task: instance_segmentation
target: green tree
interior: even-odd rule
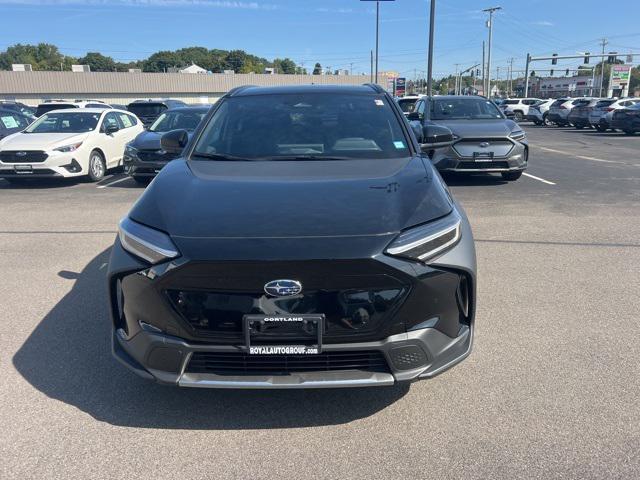
[[[59,70],[76,61],[73,57],[68,57],[61,53],[55,45],[44,43],[40,43],[36,45],[24,44],[18,44],[8,47],[6,51],[0,53],[0,69],[6,70],[10,70],[12,64],[31,64],[34,70]]]
[[[274,59],[273,63],[275,68],[277,69],[277,73],[288,74],[295,74],[297,69],[295,62],[288,58],[283,59]]]
[[[88,52],[85,56],[78,59],[78,63],[85,65],[89,65],[92,72],[111,72],[116,70],[116,63],[113,58],[103,55],[97,52]]]
[[[316,63],[313,70],[312,74],[315,75],[320,75],[322,72],[322,67],[320,63]]]
[[[147,72],[163,72],[172,67],[181,67],[185,66],[183,62],[178,55],[171,51],[160,51],[153,54],[143,62],[143,70]]]

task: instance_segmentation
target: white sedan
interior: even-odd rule
[[[56,110],[46,113],[21,132],[6,137],[0,141],[0,177],[12,182],[35,177],[64,177],[87,176],[93,181],[98,181],[103,178],[108,169],[121,165],[125,145],[145,129],[138,118],[130,112],[112,109],[85,108],[85,109]]]

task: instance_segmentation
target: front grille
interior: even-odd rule
[[[510,153],[514,146],[512,142],[504,138],[488,138],[486,139],[467,139],[459,141],[453,145],[454,150],[462,157],[471,158],[480,153],[482,156],[505,157]]]
[[[368,351],[334,352],[330,351],[315,355],[251,355],[241,352],[195,352],[192,356],[186,369],[186,373],[204,373],[220,375],[286,375],[294,373],[313,372],[324,372],[350,370],[361,370],[373,372],[389,372],[389,368],[383,353],[378,351]]]
[[[4,163],[40,163],[45,161],[49,156],[43,151],[2,151],[0,154],[0,161]]]
[[[356,289],[304,291],[302,294],[290,297],[280,297],[272,298],[260,293],[243,293],[172,290],[167,291],[170,301],[183,318],[198,335],[218,337],[228,335],[239,337],[243,330],[243,317],[247,314],[325,314],[324,335],[329,337],[342,334],[370,332],[380,326],[386,316],[400,304],[409,289],[401,287],[391,288],[360,290]]]
[[[34,176],[62,176],[53,170],[44,168],[35,168],[27,171],[19,171],[4,169],[0,169],[0,177],[23,177],[28,178]]]
[[[137,154],[138,158],[143,162],[167,162],[175,158],[177,155],[166,152],[162,150],[140,150]]]
[[[458,162],[457,169],[471,169],[475,170],[490,169],[508,169],[508,163],[504,161],[478,162],[471,162],[466,161],[462,162]]]

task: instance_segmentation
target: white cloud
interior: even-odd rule
[[[0,4],[9,5],[18,5],[59,6],[63,5],[84,6],[110,6],[159,7],[178,7],[197,6],[215,8],[259,10],[273,10],[278,9],[278,5],[265,3],[254,1],[228,0],[0,0]]]
[[[543,26],[547,26],[550,27],[554,26],[554,23],[544,20],[546,21],[540,21],[532,22],[533,25]]]

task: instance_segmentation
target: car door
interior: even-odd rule
[[[117,165],[118,165],[122,158],[124,150],[124,146],[126,142],[127,134],[124,130],[116,112],[109,112],[104,115],[100,131],[102,148],[105,154],[108,169]],[[117,130],[108,133],[108,129],[117,127]]]

